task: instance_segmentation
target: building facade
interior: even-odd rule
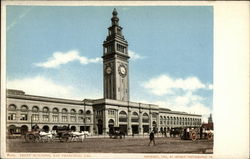
[[[162,131],[174,127],[201,127],[201,115],[194,114],[190,114],[183,112],[173,111],[169,109],[159,107],[158,105],[133,102],[129,100],[129,66],[128,43],[125,39],[122,32],[122,28],[119,24],[118,12],[114,9],[112,18],[111,19],[111,25],[108,29],[108,35],[106,39],[103,43],[103,90],[104,98],[100,99],[96,99],[72,100],[37,96],[25,94],[25,92],[18,90],[7,90],[7,129],[9,133],[24,133],[36,125],[46,131],[54,129],[59,126],[70,126],[71,129],[75,131],[88,131],[93,134],[107,134],[113,126],[118,127],[128,134],[142,134],[151,130]]]

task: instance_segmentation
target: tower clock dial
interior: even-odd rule
[[[112,72],[112,68],[109,66],[108,66],[105,71],[106,71],[107,74],[111,74]]]
[[[121,76],[126,76],[127,72],[127,70],[125,66],[124,65],[120,65],[119,68],[119,72]]]

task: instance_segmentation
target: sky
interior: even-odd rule
[[[123,34],[129,45],[128,49],[130,57],[129,64],[129,68],[130,100],[136,102],[152,103],[176,111],[184,111],[188,113],[194,113],[203,115],[203,121],[207,122],[207,118],[212,111],[213,99],[213,8],[209,6],[110,6],[103,7],[97,6],[7,6],[6,25],[6,68],[7,88],[22,90],[28,94],[61,98],[82,100],[86,98],[92,99],[103,98],[103,84],[102,59],[103,51],[102,44],[108,34],[107,28],[111,25],[111,20],[113,8],[118,10],[119,23],[123,28]]]

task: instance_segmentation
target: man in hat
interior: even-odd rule
[[[151,134],[150,132],[149,136],[150,141],[148,145],[149,147],[150,145],[153,140],[154,145],[155,145],[154,132],[155,131],[151,131]]]

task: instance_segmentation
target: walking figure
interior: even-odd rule
[[[203,135],[203,127],[201,125],[200,130],[200,139],[202,139]]]
[[[154,145],[155,145],[154,132],[152,130],[149,136],[150,141],[148,145],[149,147],[150,145],[153,140]]]

